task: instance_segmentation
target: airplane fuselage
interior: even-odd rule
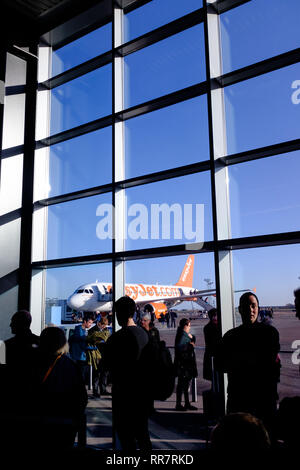
[[[110,283],[91,283],[80,287],[68,298],[67,302],[69,307],[77,311],[88,311],[92,312],[99,311],[108,312],[112,311],[112,296],[111,292],[112,286]],[[138,304],[145,304],[155,302],[165,302],[176,300],[182,296],[191,294],[192,287],[168,285],[138,284],[129,283],[125,285],[125,294],[132,298]]]

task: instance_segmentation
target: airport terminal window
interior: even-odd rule
[[[212,72],[206,60],[205,51],[209,50],[213,64],[220,59],[214,43],[205,45],[204,28],[202,23],[129,54],[124,57],[124,77],[117,66],[112,76],[112,65],[107,65],[41,94],[51,94],[51,135],[71,129],[64,142],[38,149],[46,163],[49,149],[49,178],[45,184],[48,194],[40,197],[62,196],[57,204],[50,201],[35,204],[35,216],[48,212],[47,236],[38,241],[35,269],[44,269],[40,246],[47,246],[46,261],[56,259],[61,268],[46,269],[46,322],[56,318],[61,321],[67,300],[72,294],[81,296],[72,305],[80,312],[82,295],[89,299],[98,294],[98,302],[111,301],[112,294],[106,287],[113,277],[111,263],[93,265],[87,256],[107,254],[120,269],[119,259],[124,259],[126,284],[138,284],[143,294],[143,284],[152,284],[147,292],[150,296],[163,283],[162,294],[172,292],[165,287],[176,283],[188,258],[190,246],[195,241],[210,241],[208,248],[214,252],[195,254],[193,286],[188,291],[198,299],[177,306],[180,315],[196,316],[194,326],[197,338],[198,394],[210,385],[202,381],[203,327],[207,320],[203,316],[206,304],[215,305],[218,298],[225,307],[220,314],[230,324],[232,316],[229,271],[231,267],[229,256],[222,258],[224,246],[217,238],[217,233],[227,233],[226,204],[219,195],[227,183],[225,171],[217,174],[218,168],[213,166],[214,153],[219,154],[220,135],[214,133],[216,121],[221,117],[220,106],[225,105],[224,127],[228,154],[242,152],[299,138],[298,111],[300,70],[298,63],[224,87],[224,103],[210,100],[210,94],[192,98],[152,112],[158,103],[152,103],[146,108],[132,110],[140,116],[128,119],[133,114],[113,115],[112,80],[116,91],[123,91],[125,109],[205,81]],[[233,238],[269,234],[270,244],[274,233],[298,231],[297,180],[299,151],[228,166],[230,207],[228,215]],[[274,320],[280,331],[283,351],[280,396],[297,393],[298,366],[291,363],[291,339],[299,327],[292,311],[293,289],[298,286],[298,271],[299,245],[295,244],[295,233],[281,240],[284,246],[233,250],[233,291],[255,288],[262,307],[274,307]],[[224,73],[296,48],[299,34],[295,26],[299,7],[294,0],[289,0],[289,9],[278,1],[251,0],[220,15]],[[154,0],[124,15],[125,42],[133,39],[203,6],[202,1]],[[52,74],[61,73],[111,48],[112,28],[109,24],[54,52]],[[123,163],[126,179],[162,170],[162,180],[130,187],[124,182],[126,201],[124,218],[127,225],[125,247],[112,243],[111,203],[119,186],[112,181],[112,168]],[[170,179],[169,169],[210,159],[211,165],[209,170]],[[105,116],[112,116],[112,126],[76,137],[77,127]],[[165,204],[170,223],[160,215],[160,225],[151,232],[151,206]],[[183,215],[170,214],[177,202],[183,211],[184,205],[189,205],[188,226],[192,239],[186,236]],[[112,193],[87,197],[90,188],[112,182]],[[145,259],[150,253],[146,250],[159,247],[160,252],[172,250],[175,256]],[[12,232],[17,239],[18,222],[6,225],[4,249]],[[19,245],[16,241],[8,271],[18,268]],[[173,347],[175,329],[169,330],[159,322],[161,333]],[[217,286],[221,289],[216,296],[207,294],[199,305],[198,289],[204,292]],[[24,142],[5,131],[6,148]],[[62,202],[65,194],[80,190],[86,191],[81,198]],[[196,204],[204,204],[204,223],[195,218]],[[22,135],[24,130],[19,109],[15,106],[14,118]],[[128,261],[127,250],[139,250],[139,260]],[[115,270],[117,296],[122,290],[120,271]],[[185,256],[177,254],[175,245],[187,244]],[[117,121],[124,119],[124,132],[115,132]],[[214,19],[212,9],[206,23],[209,33]],[[63,266],[74,260],[64,260],[73,256],[77,265],[71,268]],[[125,286],[125,293],[139,293],[136,289]],[[147,230],[141,226],[141,216],[145,216]],[[122,146],[124,150],[124,162],[118,152]],[[235,309],[240,293],[234,293]],[[200,225],[202,238],[195,239]],[[18,102],[25,101],[23,95],[17,95]],[[189,96],[181,91],[177,99]],[[112,49],[113,61],[119,52]],[[115,21],[116,33],[122,32]],[[213,127],[208,130],[208,116]],[[123,180],[123,166],[119,172]]]
[[[241,237],[293,231],[300,230],[299,215],[300,201],[298,191],[298,177],[300,166],[300,152],[298,151],[234,165],[228,167],[231,216],[231,227],[232,237]]]
[[[111,49],[111,23],[108,24],[91,32],[68,44],[53,51],[52,56],[52,72],[51,76],[55,76],[64,72],[69,69],[74,67],[107,51]]]
[[[300,12],[300,5],[298,0],[288,0],[284,2],[281,0],[251,0],[220,15],[222,47],[223,73],[229,72],[283,53],[299,47],[300,33],[298,25],[298,20]]]
[[[112,158],[112,131],[111,127],[107,127],[94,132],[88,133],[73,139],[65,141],[50,147],[49,164],[49,178],[50,188],[49,197],[97,186],[111,182],[112,172],[111,166]]]
[[[6,149],[12,147],[24,144],[24,133],[25,111],[25,94],[18,94],[5,96],[4,103],[3,131],[2,149]]]
[[[273,310],[272,324],[279,330],[281,350],[280,355],[282,363],[281,372],[281,377],[278,389],[280,400],[285,396],[293,396],[299,394],[299,382],[294,379],[299,376],[299,365],[293,363],[292,355],[295,350],[292,345],[293,341],[299,339],[299,321],[295,316],[293,290],[299,286],[299,269],[300,245],[290,245],[249,249],[233,251],[233,262],[234,284],[235,289],[256,289],[256,294],[259,300],[261,310],[269,310],[272,306]],[[238,300],[241,294],[235,293],[235,306],[238,307]],[[237,324],[240,324],[240,316],[237,312]]]
[[[48,234],[47,259],[52,259],[87,255],[106,252],[111,252],[112,246],[111,232],[112,228],[108,214],[112,212],[111,199],[111,194],[104,194],[102,195],[79,199],[73,201],[52,205],[48,207]]]
[[[9,53],[7,54],[6,71],[5,86],[7,87],[14,86],[25,85],[26,81],[26,73],[27,65],[26,61],[13,55]]]
[[[292,86],[300,75],[300,63],[293,65],[229,86],[224,89],[226,112],[226,120],[228,153],[235,153],[294,139],[299,138],[299,128],[298,124],[300,108],[298,104],[299,86],[292,88]]]
[[[0,192],[0,216],[20,208],[22,204],[22,187],[23,165],[23,155],[18,155],[3,159],[2,158],[1,167]]]
[[[180,0],[151,0],[151,1],[129,13],[124,18],[124,42],[129,41],[139,36],[170,22],[195,10],[202,8],[203,4],[203,0],[190,0],[183,2]]]
[[[90,302],[89,307],[92,310],[97,307],[99,294],[97,286],[104,282],[108,283],[112,283],[112,267],[110,263],[103,263],[99,264],[85,265],[60,268],[46,269],[46,294],[45,317],[45,323],[64,324],[72,323],[72,314],[79,313],[85,301],[87,301],[86,297],[76,297],[76,294],[83,294],[86,289],[78,287],[90,284],[94,286],[94,291],[89,292],[88,302]],[[78,310],[75,310],[74,306],[78,306]],[[93,293],[93,299],[91,296]]]
[[[125,152],[126,178],[134,177],[140,175],[198,162],[209,159],[208,121],[207,114],[207,97],[206,95],[185,101],[139,117],[125,121]]]
[[[126,249],[139,249],[148,247],[195,243],[211,240],[213,236],[212,231],[212,221],[210,179],[209,171],[190,175],[135,187],[126,190],[127,204],[127,232]]]
[[[174,35],[166,39],[140,50],[125,57],[125,108],[130,107],[135,105],[181,89],[205,80],[206,76],[204,44],[203,25],[198,25]]]
[[[105,116],[111,114],[112,87],[111,78],[112,68],[110,64],[86,74],[51,90],[51,135],[69,129]]]
[[[0,265],[0,278],[5,276],[11,273],[19,268],[20,239],[21,225],[21,218],[16,219],[11,221],[0,226],[0,243],[2,258]]]
[[[204,348],[205,346],[203,328],[208,321],[207,314],[208,309],[215,306],[215,295],[207,295],[207,289],[215,289],[214,257],[213,253],[206,253],[191,255],[184,255],[129,261],[125,262],[125,292],[137,301],[144,300],[149,300],[148,304],[155,314],[155,326],[159,331],[161,339],[165,341],[172,354],[174,354],[174,345],[177,327],[181,318],[191,318],[191,333],[196,336],[196,356],[198,372],[197,385],[198,396],[204,390],[210,387],[210,383],[202,378]],[[183,293],[189,294],[191,289],[198,292],[193,299],[176,305],[176,300],[172,301],[172,296],[176,298],[176,285],[177,281]],[[168,327],[165,315],[168,306],[169,310],[175,310],[177,315],[176,326],[171,327],[171,318]],[[190,258],[192,258],[187,281],[188,286],[183,285],[181,274]],[[151,299],[158,299],[158,303],[151,303]]]

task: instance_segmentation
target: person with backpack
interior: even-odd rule
[[[133,319],[136,309],[136,303],[128,296],[124,296],[115,301],[115,308],[117,320],[121,328],[110,336],[107,340],[103,355],[105,366],[110,373],[112,382],[113,420],[119,443],[122,451],[131,452],[136,450],[145,451],[151,451],[152,447],[148,427],[148,405],[147,407],[149,393],[148,366],[148,356],[146,348],[149,342],[148,334],[141,328],[136,325]]]
[[[191,324],[189,318],[182,318],[179,323],[175,340],[175,358],[174,362],[175,368],[175,372],[178,377],[176,392],[176,405],[175,409],[178,411],[197,410],[197,408],[191,405],[189,399],[189,388],[191,380],[198,375],[194,348],[195,344],[195,336],[190,333]],[[185,405],[181,405],[182,395],[184,395]]]

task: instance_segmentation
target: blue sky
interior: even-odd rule
[[[300,152],[286,154],[228,167],[232,236],[236,237],[299,230],[300,202],[298,186]],[[209,159],[208,124],[206,96],[202,96],[125,122],[125,173],[127,178]],[[300,65],[296,64],[224,89],[228,154],[299,138],[300,106],[292,103],[292,83],[300,78]],[[293,0],[281,0],[254,0],[221,15],[222,56],[224,73],[299,47],[300,39],[300,1]],[[203,25],[199,25],[135,53],[125,58],[125,107],[129,107],[205,80]],[[51,147],[50,172],[51,196],[111,182],[111,128],[106,128]],[[299,244],[280,247],[234,251],[233,257],[234,287],[238,289],[255,287],[262,304],[285,304],[293,300],[292,291],[298,284],[300,253]],[[84,255],[111,251],[111,242],[97,240],[96,233],[97,218],[96,211],[99,204],[111,202],[111,196],[107,194],[54,206],[49,209],[49,223],[48,258]],[[107,66],[52,90],[52,103],[51,133],[56,133],[93,120],[111,113],[111,66]],[[210,174],[206,172],[126,190],[129,204],[142,202],[149,209],[151,203],[180,203],[204,204],[205,222],[205,241],[212,238]],[[127,15],[125,19],[125,40],[130,40],[202,6],[202,1],[154,0],[148,4]],[[54,75],[108,50],[111,44],[111,27],[108,25],[54,52],[53,68]],[[111,265],[95,265],[84,267],[49,270],[47,296],[66,296],[80,284],[96,280],[111,281]],[[176,282],[186,258],[177,256],[166,259],[130,262],[126,263],[126,282]],[[197,255],[195,270],[195,288],[204,288],[203,279],[208,277],[214,280],[213,254]],[[166,245],[166,240],[128,240],[126,248],[131,249]],[[181,243],[172,239],[168,244]]]

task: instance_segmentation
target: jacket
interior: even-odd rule
[[[83,328],[82,327],[81,325],[77,325],[74,330],[74,332],[72,336],[71,336],[69,340],[70,348],[70,355],[73,360],[78,361],[86,361],[87,357],[86,358],[87,340],[87,330]]]

